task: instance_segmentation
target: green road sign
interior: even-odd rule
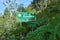
[[[32,12],[29,13],[25,12],[17,12],[16,14],[16,18],[17,22],[28,22],[36,20],[35,19],[35,14]]]

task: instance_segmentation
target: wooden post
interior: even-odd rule
[[[22,22],[20,22],[20,27],[22,27]]]
[[[19,40],[22,40],[22,35],[23,37],[22,33],[19,34],[20,36]],[[22,22],[20,22],[20,27],[22,27]]]

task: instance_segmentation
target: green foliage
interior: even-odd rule
[[[56,40],[57,38],[60,39],[60,31],[59,30],[60,29],[60,13],[55,15],[56,15],[51,18],[51,21],[47,25],[42,26],[38,28],[34,32],[30,32],[27,35],[25,40]],[[47,34],[45,34],[46,32]],[[58,35],[56,36],[56,35]],[[57,37],[57,36],[59,36]],[[47,37],[46,37],[47,36]]]
[[[19,4],[17,10],[17,11],[22,12],[20,11],[25,11],[24,6],[23,8],[23,4]]]
[[[19,5],[18,8],[16,11],[34,12],[36,14],[36,21],[31,23],[32,22],[22,23],[23,25],[22,27],[20,27],[20,23],[17,23],[15,18],[16,18],[16,15],[14,11],[13,16],[11,17],[9,16],[10,14],[9,14],[9,11],[11,11],[11,10],[8,10],[9,7],[5,9],[5,11],[4,11],[4,15],[0,17],[0,40],[13,40],[13,39],[20,40],[22,38],[24,39],[24,37],[26,36],[25,40],[60,40],[60,0],[33,0],[33,2],[26,9],[24,9],[23,5]],[[32,27],[33,27],[33,32],[29,32],[30,31],[32,30]],[[15,9],[13,9],[15,11]],[[11,4],[12,5],[12,4]],[[28,32],[29,32],[29,33]],[[28,34],[27,33],[28,33]],[[26,35],[27,35],[27,36]]]
[[[18,27],[12,32],[15,34],[19,33],[20,34],[24,33],[26,30],[26,28],[24,27]],[[12,31],[12,30],[11,29],[11,31]]]
[[[31,6],[33,5],[29,5],[25,10],[27,12],[34,12],[36,15],[36,10]]]
[[[57,30],[59,26],[59,24],[57,24],[58,22],[55,24],[52,22],[54,24],[50,24],[50,23],[46,25],[40,27],[36,30],[33,32],[27,34],[29,35],[27,35],[25,40],[56,40],[56,37]],[[59,34],[60,33],[57,34],[58,36]],[[59,19],[60,19],[60,18],[59,17]],[[57,20],[58,20],[58,19],[57,18]],[[54,22],[55,22],[55,21],[54,20]],[[59,23],[60,23],[60,22],[59,21]],[[48,34],[45,34],[46,33]]]
[[[60,9],[59,11],[60,7],[59,3],[60,5],[59,0],[55,0],[54,2],[54,0],[50,0],[51,3],[48,4],[46,8],[47,9],[43,9],[45,10],[40,14],[37,14],[37,18],[38,20],[37,25],[38,23],[40,27],[35,30],[36,31],[30,32],[28,33],[25,39],[26,40],[60,40],[60,30],[59,32],[60,26],[60,11],[59,13]],[[39,0],[37,1],[38,0],[33,0],[32,4],[33,4],[35,5],[32,7],[36,8],[37,6],[37,9],[35,10],[39,11],[37,10],[38,8],[39,4],[38,6],[39,1],[38,3]],[[40,24],[44,24],[45,22],[45,25],[40,26]],[[34,4],[36,4],[37,2],[37,5]],[[39,10],[40,10],[40,9],[39,8]],[[41,22],[41,20],[42,20],[42,21]],[[44,20],[45,20],[45,21],[44,22]],[[39,21],[40,21],[40,22],[39,23]],[[46,38],[46,36],[47,36],[47,37]]]

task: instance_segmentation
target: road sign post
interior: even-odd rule
[[[20,22],[20,26],[22,26],[22,22],[31,22],[35,21],[35,13],[31,12],[27,13],[29,12],[17,12],[16,15],[16,21],[19,22]],[[33,26],[32,29],[33,31]]]

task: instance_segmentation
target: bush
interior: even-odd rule
[[[33,32],[29,32],[26,37],[25,40],[60,40],[60,17],[58,13],[58,17],[56,14],[53,19],[53,16],[51,20],[47,25],[42,26],[38,28]]]

